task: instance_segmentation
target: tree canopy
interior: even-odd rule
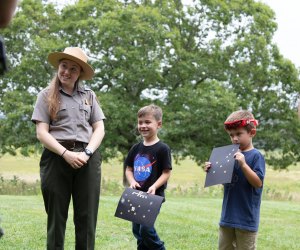
[[[129,149],[139,138],[136,132],[136,113],[140,107],[152,103],[161,106],[164,112],[163,127],[160,133],[160,138],[170,145],[173,153],[177,158],[189,156],[200,163],[207,160],[213,147],[230,144],[229,136],[224,132],[223,123],[230,113],[239,109],[251,110],[260,123],[254,145],[265,152],[268,163],[277,168],[284,168],[300,160],[299,142],[300,134],[300,126],[297,118],[296,103],[300,92],[299,71],[290,61],[282,56],[276,44],[271,41],[277,27],[274,12],[265,4],[251,0],[195,0],[191,5],[185,5],[179,0],[128,1],[108,0],[79,0],[72,4],[60,8],[41,0],[21,0],[18,10],[10,26],[1,31],[5,41],[10,71],[0,79],[1,117],[0,122],[0,155],[8,152],[13,154],[16,148],[21,148],[25,155],[38,148],[39,144],[35,136],[35,127],[30,120],[37,93],[48,84],[53,75],[53,70],[47,60],[47,55],[54,51],[62,51],[67,46],[80,46],[87,52],[96,71],[94,79],[86,82],[97,94],[107,119],[105,123],[106,135],[101,148],[105,159],[115,156],[118,152],[125,156]]]

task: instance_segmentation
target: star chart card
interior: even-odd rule
[[[207,173],[204,187],[206,187],[218,184],[230,183],[232,179],[232,175],[234,166],[235,159],[234,158],[234,154],[238,151],[239,147],[239,144],[233,144],[231,145],[224,146],[222,147],[218,147],[213,149],[210,157],[209,162],[211,162],[211,168],[210,168],[208,173]]]
[[[115,214],[115,216],[123,219],[131,221],[135,223],[144,225],[149,227],[153,227],[157,216],[164,198],[160,196],[150,194],[134,189],[130,188],[126,188],[123,193],[119,201]]]

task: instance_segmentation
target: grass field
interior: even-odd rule
[[[178,164],[174,164],[171,178],[168,186],[167,201],[163,205],[161,212],[156,222],[156,227],[168,250],[209,250],[217,249],[218,229],[218,222],[221,210],[221,199],[222,189],[218,186],[212,188],[204,189],[205,172],[191,160],[186,160]],[[261,210],[261,219],[258,242],[258,250],[299,250],[300,220],[300,165],[292,167],[287,171],[274,171],[268,168],[264,186],[264,193]],[[28,196],[0,195],[0,208],[1,226],[5,231],[4,237],[0,239],[0,250],[36,250],[45,249],[46,233],[46,216],[41,195]],[[101,249],[109,250],[114,249],[136,249],[134,239],[132,235],[130,222],[114,217],[116,206],[122,191],[122,164],[116,160],[102,164],[102,192],[97,227],[96,250]],[[27,158],[6,156],[0,159],[0,190],[2,179],[11,179],[17,182],[24,180],[28,182],[39,181],[38,157]],[[72,223],[72,209],[70,209],[65,242],[65,250],[74,250],[74,227]]]
[[[172,197],[168,197],[162,208],[156,223],[156,227],[169,250],[210,250],[217,249],[218,225],[221,203],[221,199]],[[2,226],[5,230],[5,235],[0,241],[0,249],[19,250],[36,250],[45,249],[46,231],[46,217],[41,196],[4,196],[0,196]],[[271,201],[263,201],[261,212],[261,221],[258,242],[258,249],[275,250],[296,250],[300,249],[299,235],[300,233],[300,204],[293,202]],[[96,249],[115,249],[119,250],[124,249],[135,249],[135,241],[131,233],[131,227],[130,222],[113,217],[119,197],[115,196],[102,196],[101,198],[97,228]],[[74,249],[74,227],[72,223],[72,210],[70,210],[69,218],[66,235],[65,249],[70,250]]]

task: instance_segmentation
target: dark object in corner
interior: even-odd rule
[[[7,70],[6,60],[6,56],[4,42],[1,36],[0,37],[0,75],[3,75]]]

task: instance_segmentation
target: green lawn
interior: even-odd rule
[[[183,160],[178,165],[174,162],[172,174],[167,191],[167,202],[164,203],[156,223],[156,227],[168,250],[194,250],[217,249],[218,225],[221,209],[221,202],[222,190],[221,185],[204,189],[205,172],[191,160]],[[300,249],[299,237],[300,233],[300,165],[291,167],[288,171],[274,171],[268,167],[264,185],[264,191],[261,212],[261,220],[258,243],[258,249],[283,250]],[[0,195],[0,216],[2,220],[0,224],[5,230],[5,235],[0,241],[0,249],[33,250],[45,249],[46,233],[46,215],[44,211],[43,203],[41,195],[29,196]],[[114,217],[116,206],[123,189],[122,182],[122,163],[116,160],[112,160],[102,165],[102,192],[97,229],[96,249],[119,249],[135,249],[135,241],[132,235],[130,222]],[[34,182],[39,179],[39,157],[24,158],[20,157],[5,156],[0,159],[0,191],[3,179],[12,179],[11,183],[17,182],[22,185],[18,179],[23,179],[28,182]],[[72,209],[70,209],[69,218],[66,235],[66,250],[74,248],[74,228],[72,222]]]
[[[217,249],[218,227],[221,205],[221,199],[173,197],[167,197],[167,201],[163,205],[161,212],[156,222],[156,227],[168,250],[210,250]],[[8,196],[2,195],[0,198],[0,217],[3,219],[1,224],[5,231],[5,235],[0,241],[0,249],[19,250],[34,250],[45,249],[46,233],[46,217],[41,196]],[[300,231],[300,203],[293,202],[271,201],[263,201],[261,211],[261,221],[258,242],[258,249],[275,250],[300,250],[300,245],[299,239]],[[103,249],[108,250],[115,249],[119,250],[124,249],[135,249],[135,241],[131,233],[131,226],[130,222],[114,217],[114,215],[119,196],[101,196],[99,212],[99,217],[97,226],[96,249]],[[72,222],[72,210],[70,210],[66,235],[65,250],[74,250],[74,228]]]

